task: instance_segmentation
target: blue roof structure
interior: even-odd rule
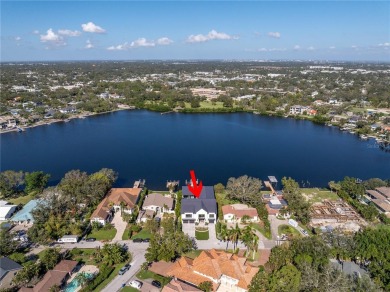
[[[11,218],[11,221],[25,221],[30,220],[30,222],[33,222],[34,220],[31,212],[37,205],[39,201],[40,200],[31,200],[24,206],[22,210],[21,210],[17,213]]]

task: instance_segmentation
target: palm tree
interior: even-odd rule
[[[221,230],[220,235],[223,239],[223,240],[227,242],[226,248],[225,250],[229,249],[228,248],[228,244],[230,239],[230,231],[224,223],[221,227]]]
[[[82,273],[78,273],[75,277],[76,281],[78,282],[81,287],[85,287],[88,283],[91,280],[86,276],[88,275],[84,272],[80,272]]]
[[[241,230],[238,226],[238,224],[237,222],[235,228],[231,229],[230,232],[230,238],[233,243],[233,251],[235,251],[238,243],[238,239],[239,239],[241,234]]]
[[[253,261],[255,256],[255,255],[258,249],[258,241],[259,239],[257,235],[253,233],[253,237],[251,242],[250,243],[249,247],[252,251],[253,252],[252,259]]]
[[[253,234],[251,228],[252,227],[246,226],[243,231],[241,235],[241,239],[242,243],[246,246],[248,250],[248,254],[250,253],[251,249],[251,244],[253,240]]]

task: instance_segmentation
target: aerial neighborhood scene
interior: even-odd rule
[[[2,1],[0,79],[0,292],[86,292],[90,291],[197,292],[369,292],[390,291],[390,2],[283,1],[220,2],[216,1],[147,2],[127,1]]]

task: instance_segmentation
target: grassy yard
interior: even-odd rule
[[[301,236],[298,230],[297,230],[291,226],[287,225],[282,225],[278,226],[278,235],[285,234],[289,236],[295,237],[299,237]]]
[[[150,238],[151,236],[151,235],[150,231],[146,230],[147,229],[142,229],[140,232],[133,236],[132,237],[131,239],[141,238],[143,239]]]
[[[149,279],[153,279],[158,281],[164,286],[170,282],[170,278],[167,278],[150,271],[141,270],[136,276],[140,279],[142,280]]]
[[[127,224],[126,228],[122,236],[122,240],[129,240],[130,238],[130,228],[131,224]]]
[[[135,288],[128,286],[126,286],[119,291],[124,292],[138,292],[139,290]]]
[[[105,279],[102,283],[98,285],[94,291],[100,291],[106,286],[117,276],[119,271],[125,264],[126,263],[124,263],[116,265],[114,270],[109,276],[109,277]]]
[[[9,203],[17,205],[21,204],[25,205],[26,204],[31,200],[34,198],[33,194],[28,194],[30,195],[21,196],[17,198],[11,199],[10,198]]]
[[[205,231],[197,230],[196,228],[195,232],[195,236],[197,240],[208,240],[209,238],[209,230]]]
[[[200,104],[200,108],[223,108],[223,102],[216,102],[214,106],[212,103],[213,102],[207,101],[201,101]],[[191,108],[191,107],[190,103],[185,103],[185,107],[187,108]]]
[[[314,203],[321,202],[325,199],[331,200],[335,200],[339,199],[339,198],[336,193],[332,192],[328,190],[322,190],[318,188],[300,188],[301,192],[306,199],[307,200],[311,203],[313,204]]]
[[[203,250],[195,250],[188,252],[183,255],[189,258],[194,259],[198,256],[199,256],[202,251]]]
[[[88,238],[96,238],[96,240],[109,241],[113,239],[115,237],[117,230],[114,228],[108,230],[104,230],[103,228],[99,230],[92,230],[92,231],[88,236]]]
[[[75,248],[71,250],[70,249],[70,254],[73,260],[80,261],[86,264],[91,265],[97,265],[97,264],[94,259],[93,254],[95,251],[94,249],[80,248]]]
[[[272,234],[269,232],[268,234],[266,231],[264,228],[264,227],[257,223],[250,223],[249,225],[253,228],[257,230],[267,238],[270,239],[272,239]]]

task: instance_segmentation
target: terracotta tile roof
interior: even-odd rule
[[[142,190],[141,188],[112,188],[107,194],[105,198],[101,202],[92,214],[90,218],[100,218],[104,220],[108,217],[110,209],[111,209],[110,204],[119,205],[123,202],[127,205],[127,208],[133,208],[135,205],[140,194]]]
[[[234,204],[232,205],[228,205],[222,206],[222,211],[224,215],[229,214],[233,214],[237,217],[235,218],[241,218],[245,215],[247,215],[252,218],[256,216],[258,217],[257,209],[246,206],[248,205],[238,204]]]
[[[169,269],[175,264],[171,262],[160,261],[158,262],[153,262],[149,270],[157,274],[161,275],[165,277],[168,277],[167,271],[168,273]]]
[[[152,193],[147,196],[143,204],[144,207],[154,205],[154,206],[158,206],[162,208],[165,204],[171,211],[173,208],[173,199],[169,197],[166,197],[161,194],[157,193]]]
[[[257,272],[258,268],[250,266],[246,264],[246,258],[241,257],[222,251],[217,251],[213,249],[209,251],[204,251],[196,258],[192,261],[187,258],[183,257],[177,261],[168,273],[168,275],[174,276],[184,281],[198,285],[204,281],[211,281],[206,276],[213,278],[215,281],[219,281],[220,277],[223,275],[239,280],[238,286],[246,290],[251,280]]]
[[[69,260],[61,260],[61,262],[56,265],[53,269],[55,271],[63,271],[69,273],[73,271],[74,269],[78,264],[78,262],[77,261]]]
[[[201,290],[188,284],[178,280],[172,279],[170,283],[169,283],[163,288],[162,292],[199,292],[203,290]]]

